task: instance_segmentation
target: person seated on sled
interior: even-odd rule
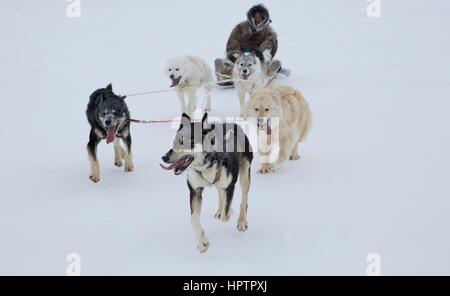
[[[267,76],[270,77],[280,72],[289,77],[290,71],[281,67],[281,62],[277,60],[273,59],[277,51],[278,45],[277,35],[270,25],[271,21],[269,13],[266,7],[261,4],[251,7],[247,14],[247,20],[240,23],[234,28],[229,37],[226,47],[226,59],[219,58],[215,60],[215,71],[218,81],[230,79],[234,63],[241,50],[249,48],[254,48],[259,50],[263,53],[267,66]]]

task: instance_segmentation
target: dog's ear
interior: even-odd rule
[[[188,120],[186,121],[191,122],[191,119],[189,115],[185,113],[183,113],[181,117],[182,122],[184,120]]]
[[[106,89],[112,92],[112,85],[110,82],[106,87]]]
[[[185,113],[183,113],[181,117],[180,125],[178,131],[180,130],[185,126],[189,126],[191,122],[191,118]]]
[[[208,127],[208,114],[209,113],[205,112],[202,118],[202,129],[207,129]]]

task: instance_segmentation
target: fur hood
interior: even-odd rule
[[[262,52],[268,49],[270,50],[272,58],[274,57],[277,51],[278,45],[277,35],[270,25],[271,22],[269,12],[262,4],[251,7],[247,14],[247,20],[242,22],[235,26],[228,39],[226,49],[227,58],[234,63],[235,59],[235,55],[240,53],[242,50],[247,48],[256,49]],[[253,16],[257,13],[263,17],[263,20],[255,27]]]
[[[249,24],[254,31],[260,31],[262,30],[271,23],[269,12],[265,6],[261,4],[257,5],[256,5],[251,8],[250,9],[247,14],[247,20]],[[260,14],[263,18],[263,19],[257,26],[253,18],[255,14]]]

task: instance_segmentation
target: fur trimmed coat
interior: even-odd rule
[[[268,25],[263,29],[259,31],[254,30],[247,20],[238,24],[233,30],[229,37],[226,47],[227,56],[230,60],[234,62],[235,58],[233,57],[233,53],[239,53],[243,49],[247,48],[258,49],[263,52],[267,49],[271,50],[272,59],[274,57],[277,51],[278,45],[277,35],[273,29]]]

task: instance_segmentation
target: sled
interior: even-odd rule
[[[234,88],[234,83],[231,77],[231,76],[216,73],[219,75],[226,78],[225,80],[218,81],[214,82],[215,87],[219,88],[220,89],[229,89]],[[277,78],[279,74],[280,74],[286,77],[289,77],[291,73],[291,69],[281,68],[278,72],[268,78],[268,81],[266,85],[269,85],[273,80]]]

